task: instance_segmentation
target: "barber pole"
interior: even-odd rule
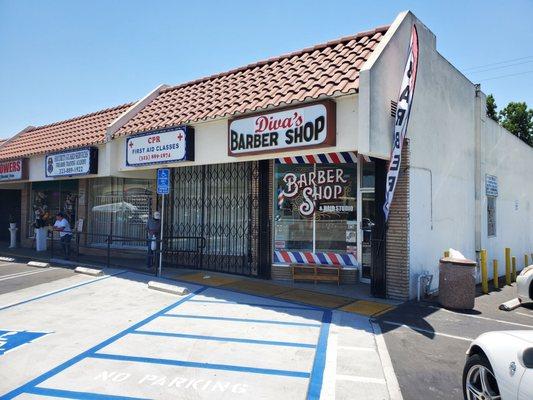
[[[404,71],[403,78],[399,93],[397,108],[393,133],[393,145],[391,153],[389,167],[386,180],[386,195],[383,209],[385,216],[385,220],[388,220],[389,212],[398,178],[401,164],[401,155],[404,139],[406,135],[415,87],[417,71],[419,47],[418,46],[418,37],[416,27],[413,25],[412,29],[407,62]]]

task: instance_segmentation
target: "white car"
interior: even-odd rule
[[[521,303],[529,302],[533,302],[533,265],[529,265],[528,267],[525,267],[517,277],[516,281],[517,283],[517,287],[518,297]]]
[[[533,330],[521,330],[519,331],[497,331],[484,333],[472,342],[467,352],[467,358],[463,372],[463,388],[464,398],[468,400],[533,400]]]

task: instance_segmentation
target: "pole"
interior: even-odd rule
[[[166,195],[162,194],[162,201],[161,218],[160,237],[159,256],[158,277],[161,277],[162,271],[162,267],[163,251],[162,253],[163,247],[163,234],[164,220],[165,200],[165,196]]]
[[[493,262],[493,280],[494,288],[497,289],[498,289],[499,285],[499,275],[498,260],[494,259]]]
[[[516,268],[516,258],[514,255],[512,258],[512,267],[511,274],[512,282],[516,282],[517,271]]]
[[[506,285],[511,285],[511,250],[509,247],[505,248],[505,279]]]
[[[485,249],[482,249],[480,254],[481,260],[481,268],[482,286],[482,290],[484,294],[488,294],[488,284],[487,263],[487,253]]]

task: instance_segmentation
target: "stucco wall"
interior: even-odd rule
[[[517,257],[517,269],[521,270],[524,266],[524,254],[533,254],[533,148],[527,145],[489,118],[483,115],[481,127],[482,136],[481,145],[482,152],[481,175],[483,180],[481,196],[481,246],[487,250],[489,265],[489,276],[492,277],[492,259],[499,259],[500,276],[505,274],[505,264],[504,251],[505,247],[510,247],[512,254]],[[499,194],[496,201],[496,237],[487,237],[487,199],[484,182],[486,174],[494,175],[498,177]],[[533,263],[529,257],[529,264]]]

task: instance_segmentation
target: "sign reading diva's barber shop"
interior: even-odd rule
[[[276,112],[268,112],[237,118],[229,121],[228,132],[228,155],[237,156],[271,152],[279,152],[307,148],[313,148],[335,146],[335,104],[332,100],[287,108]]]
[[[93,147],[86,148],[45,155],[45,171],[46,177],[58,177],[79,175],[96,174],[98,166],[98,149]]]
[[[19,159],[15,160],[0,162],[0,181],[14,181],[18,180],[27,179],[27,159]]]

